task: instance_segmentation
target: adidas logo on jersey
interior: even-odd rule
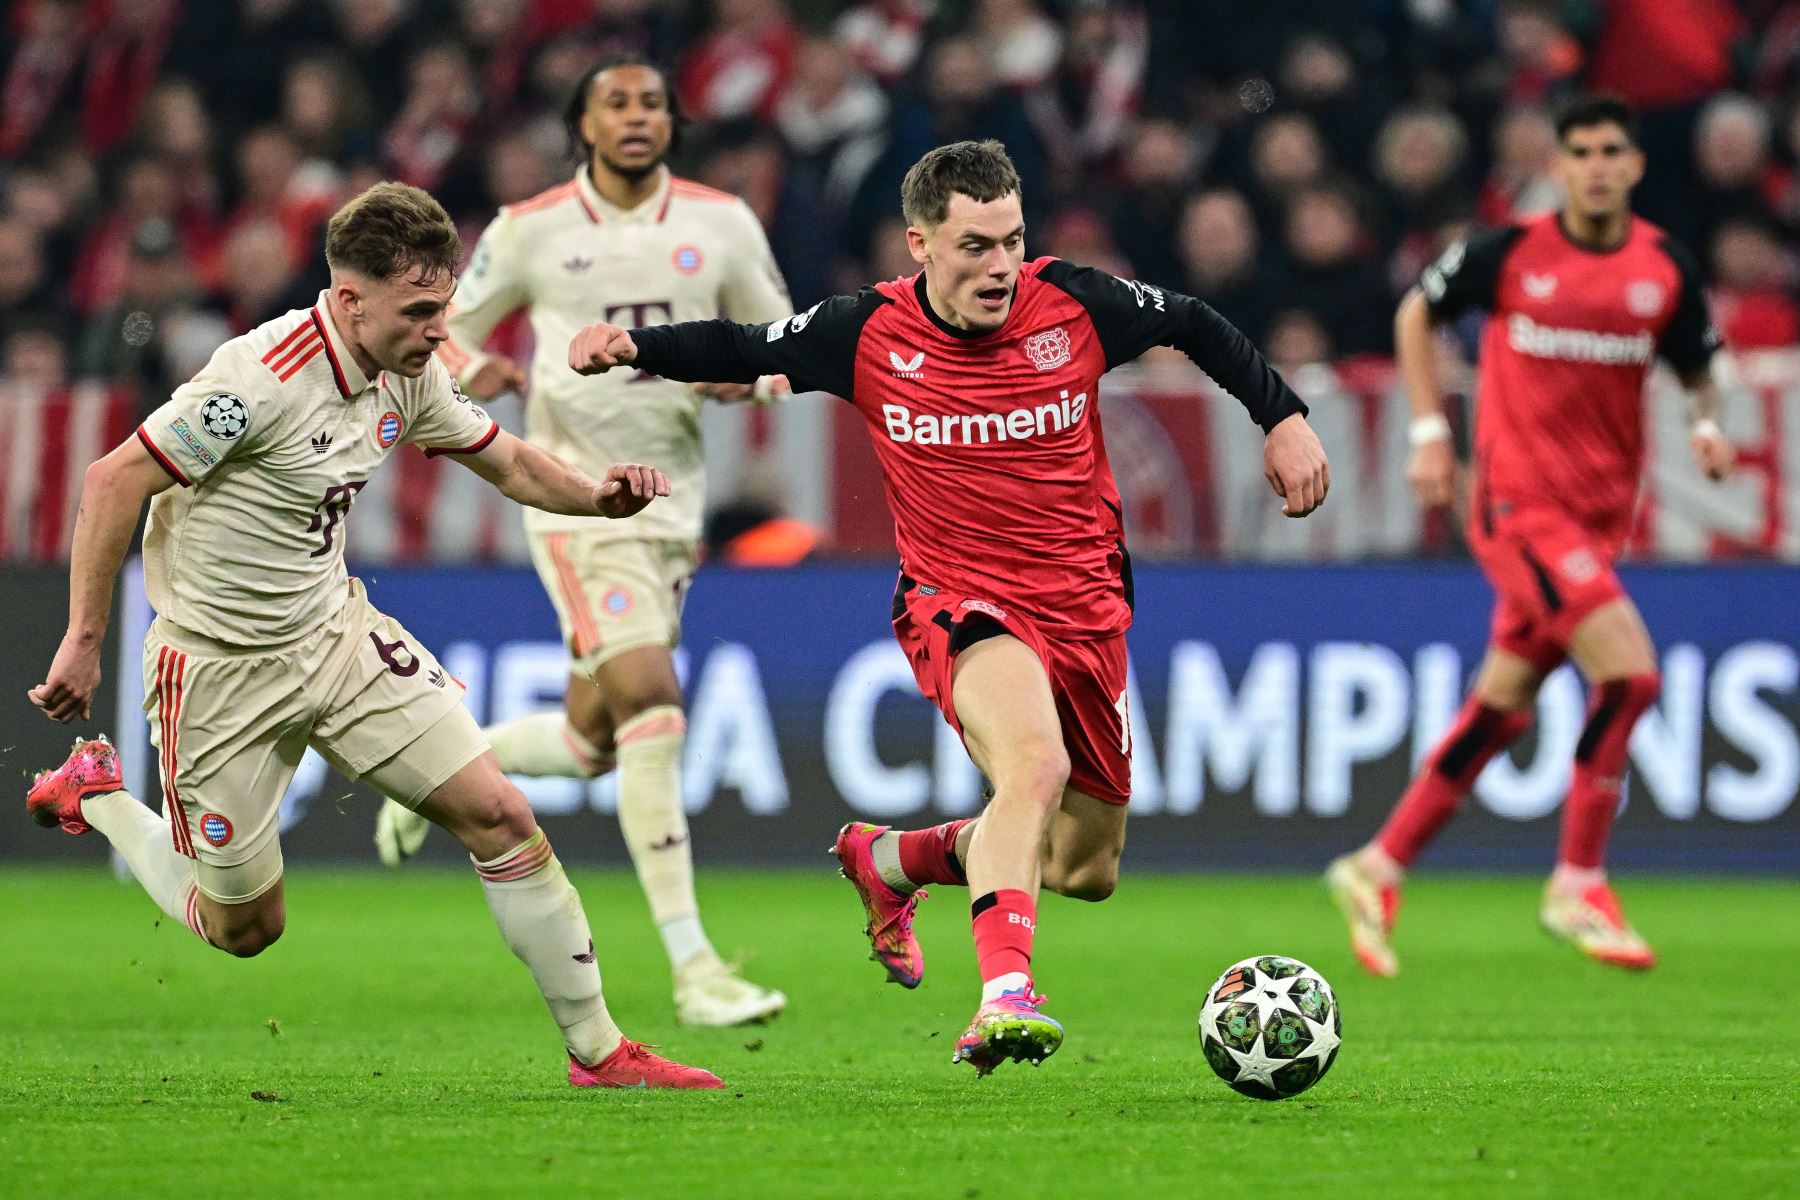
[[[1027,439],[1061,432],[1076,425],[1082,420],[1088,405],[1088,395],[1084,392],[1071,396],[1067,390],[1062,390],[1057,401],[1034,407],[1018,408],[1005,413],[995,412],[960,415],[916,414],[905,405],[883,404],[882,413],[888,436],[896,442],[929,445],[985,444]]]
[[[901,378],[922,379],[924,374],[921,369],[926,357],[923,351],[917,351],[911,359],[903,359],[898,352],[890,350],[888,356],[894,375]]]
[[[1631,335],[1562,328],[1541,325],[1522,314],[1515,313],[1508,320],[1508,343],[1514,351],[1531,357],[1601,365],[1644,365],[1650,362],[1655,351],[1654,337],[1647,331]]]
[[[310,441],[315,453],[322,455],[328,452],[333,444],[333,440],[328,432],[322,431]]]

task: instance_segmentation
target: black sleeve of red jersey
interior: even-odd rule
[[[1224,389],[1239,400],[1265,432],[1289,416],[1308,413],[1308,408],[1238,329],[1208,305],[1195,298],[1134,281],[1126,281],[1096,269],[1053,259],[1040,270],[1038,277],[1070,294],[1087,311],[1101,342],[1109,368],[1134,360],[1154,345],[1171,346],[1181,350]]]
[[[826,391],[848,400],[852,393],[855,355],[862,327],[886,299],[872,288],[851,296],[832,297],[801,313],[768,323],[741,324],[721,319],[696,321],[630,330],[637,352],[633,365],[646,372],[679,382],[752,383],[761,375],[785,374],[796,392]]]
[[[1665,237],[1659,246],[1676,265],[1681,275],[1680,293],[1675,311],[1661,338],[1658,351],[1677,373],[1686,376],[1704,369],[1720,345],[1721,340],[1708,311],[1700,266],[1686,248],[1672,239]]]
[[[1472,309],[1492,309],[1504,260],[1524,231],[1520,225],[1477,229],[1447,250],[1421,273],[1420,286],[1430,313],[1437,320],[1450,320]]]

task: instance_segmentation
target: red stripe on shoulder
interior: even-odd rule
[[[740,198],[732,193],[721,191],[682,177],[675,177],[671,183],[671,194],[679,194],[688,199],[716,202],[737,202]]]
[[[306,351],[278,374],[278,379],[283,382],[287,381],[322,351],[327,349],[322,340],[315,340]]]
[[[310,321],[303,320],[269,351],[263,356],[261,361],[268,365],[285,352],[300,334],[309,329]]]
[[[503,211],[512,216],[517,216],[550,207],[567,199],[578,191],[576,181],[570,180],[526,200],[504,207]]]
[[[191,487],[192,483],[174,465],[164,453],[158,448],[141,425],[135,434],[156,462],[179,484],[184,487]]]

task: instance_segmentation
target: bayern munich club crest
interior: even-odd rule
[[[624,589],[615,587],[606,592],[601,603],[605,612],[613,616],[621,616],[631,608],[631,595]]]
[[[691,275],[699,271],[703,263],[703,256],[698,248],[690,244],[683,244],[675,249],[672,256],[672,263],[679,272],[685,275]]]
[[[399,439],[403,427],[401,418],[398,413],[390,410],[384,413],[377,423],[376,429],[378,444],[384,449],[391,447]]]
[[[1039,371],[1046,371],[1069,363],[1072,357],[1070,336],[1065,328],[1059,327],[1033,334],[1025,340],[1023,350]]]
[[[1665,294],[1663,286],[1654,280],[1639,280],[1629,284],[1626,289],[1625,299],[1628,311],[1634,316],[1641,318],[1653,317],[1663,309]]]
[[[213,847],[222,847],[230,841],[233,835],[233,828],[228,819],[217,813],[207,812],[202,814],[200,821],[200,830],[204,839]]]

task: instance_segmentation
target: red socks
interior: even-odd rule
[[[1029,976],[1033,938],[1035,931],[1036,903],[1028,893],[1018,889],[1003,889],[978,897],[971,905],[974,939],[981,977],[986,982],[1011,974]]]
[[[1471,695],[1464,704],[1450,730],[1432,752],[1374,840],[1400,867],[1407,867],[1450,818],[1486,764],[1529,726],[1533,710],[1506,711],[1487,707]]]
[[[967,885],[966,874],[955,853],[955,843],[960,832],[972,819],[962,819],[923,830],[899,832],[897,836],[899,861],[902,873],[917,887],[928,884]]]
[[[1563,813],[1559,862],[1570,867],[1599,869],[1619,802],[1622,779],[1627,765],[1629,736],[1640,715],[1654,703],[1660,693],[1660,677],[1654,673],[1602,681],[1591,690],[1587,719],[1576,750],[1571,785]]]

